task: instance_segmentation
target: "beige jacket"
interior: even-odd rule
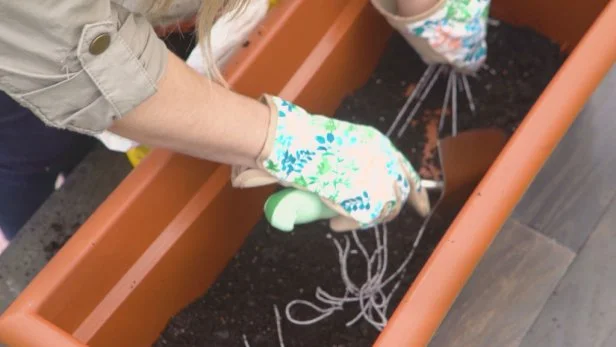
[[[165,44],[155,34],[151,24],[137,9],[127,9],[128,5],[140,0],[68,0],[44,1],[0,0],[0,88],[51,126],[92,134],[99,133],[109,127],[112,121],[121,117],[156,92],[156,85],[166,68],[167,52]]]

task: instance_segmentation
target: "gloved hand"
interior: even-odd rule
[[[389,139],[375,128],[350,123],[318,115],[311,115],[303,109],[278,97],[263,96],[271,110],[271,117],[269,131],[265,145],[256,163],[257,169],[235,166],[232,173],[232,182],[235,187],[251,187],[275,183],[317,194],[327,206],[340,214],[330,220],[330,227],[336,231],[362,229],[393,219],[407,201],[424,217],[429,213],[430,205],[426,190],[421,187],[420,178],[408,161],[393,145]]]
[[[434,0],[434,5],[424,12],[411,16],[399,15],[397,7],[397,0],[371,0],[375,7],[397,31],[401,33],[407,41],[418,53],[426,64],[449,64],[464,72],[475,72],[483,63],[487,55],[486,37],[490,0]]]

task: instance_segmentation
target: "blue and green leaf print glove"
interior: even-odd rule
[[[269,131],[265,146],[256,163],[257,170],[237,166],[233,168],[232,181],[235,187],[248,187],[275,183],[313,193],[319,196],[326,205],[339,214],[330,220],[330,227],[336,231],[362,229],[393,219],[407,201],[423,216],[429,213],[430,205],[427,193],[421,186],[419,176],[408,161],[393,145],[387,137],[374,128],[342,121],[318,115],[312,115],[303,109],[278,97],[264,96],[264,100],[272,110]]]
[[[423,13],[410,17],[400,16],[397,12],[396,0],[371,0],[372,4],[407,41],[418,53],[427,64],[449,64],[464,72],[473,72],[479,69],[486,59],[487,53],[486,37],[490,0],[435,0],[434,6]]]

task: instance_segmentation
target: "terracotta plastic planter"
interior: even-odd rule
[[[0,319],[0,341],[13,346],[150,346],[172,315],[204,293],[239,247],[261,214],[262,203],[272,188],[233,190],[229,183],[229,168],[156,149],[118,188],[32,282]],[[494,0],[493,14],[498,18],[515,23],[529,25],[562,43],[564,49],[575,48],[570,57],[526,118],[449,229],[444,239],[452,242],[441,242],[408,292],[375,345],[392,347],[426,345],[490,243],[579,111],[616,59],[616,2],[604,0],[589,2],[570,1]],[[276,94],[295,101],[315,112],[332,114],[346,93],[364,83],[377,62],[392,29],[372,8],[368,0],[286,0],[274,9],[250,40],[250,44],[229,63],[226,76],[238,91],[255,97],[264,92]]]

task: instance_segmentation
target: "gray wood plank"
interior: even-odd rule
[[[602,218],[596,229],[591,235],[587,243],[582,249],[554,293],[547,302],[543,310],[523,341],[522,346],[527,347],[546,346],[556,346],[560,347],[575,346],[587,347],[600,346],[611,347],[616,345],[616,203],[612,202],[611,206]]]
[[[535,320],[545,303],[570,264],[575,255],[572,251],[544,235],[510,219],[496,238],[458,298],[430,344],[433,347],[453,346],[494,347],[517,346]]]
[[[514,212],[514,216],[523,223],[546,234],[577,252],[586,240],[616,193],[616,182],[613,175],[616,170],[616,142],[613,138],[616,131],[616,122],[614,118],[616,111],[616,66],[606,77],[590,99],[576,121],[536,178]]]

